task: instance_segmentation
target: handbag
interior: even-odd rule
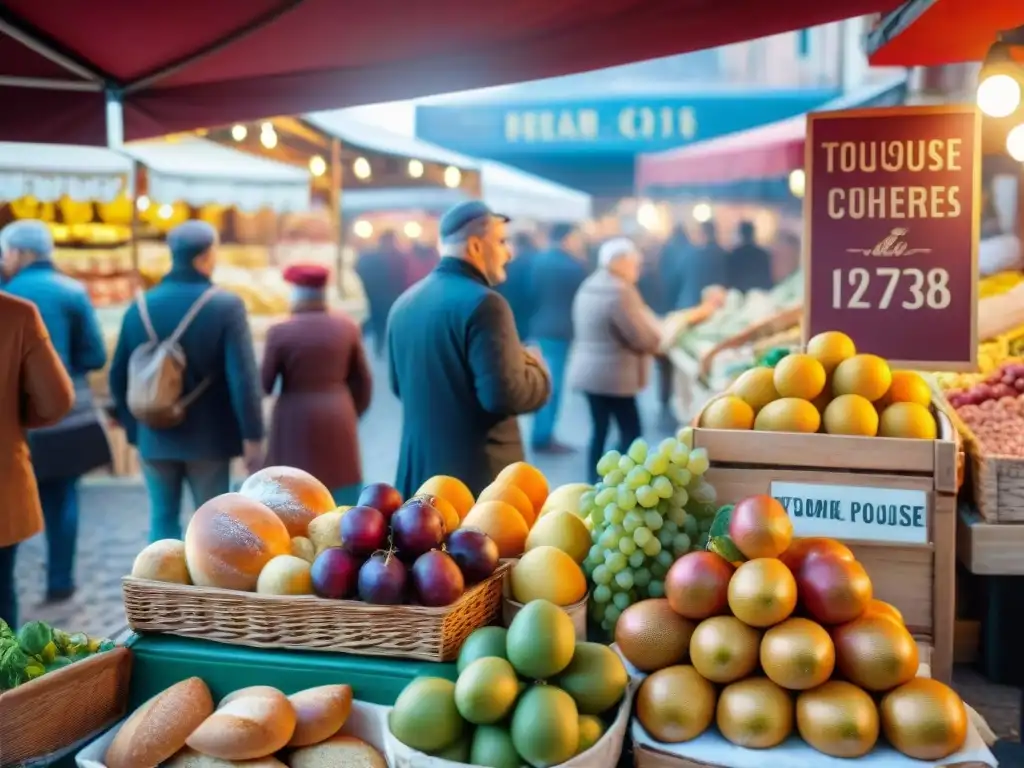
[[[37,481],[45,481],[80,477],[94,470],[112,464],[112,454],[103,420],[87,383],[75,381],[75,401],[69,414],[57,424],[28,431],[28,441],[34,471]]]

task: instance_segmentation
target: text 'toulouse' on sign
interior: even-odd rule
[[[862,541],[916,544],[928,544],[928,500],[926,491],[839,485],[797,483],[776,481],[771,483],[770,495],[781,503],[791,518],[794,529],[794,537],[826,537],[849,541]]]
[[[804,262],[807,291],[804,330],[807,337],[834,329],[850,335],[860,352],[874,353],[906,367],[930,370],[973,370],[977,363],[977,254],[980,201],[980,118],[973,106],[945,105],[809,113],[807,130]]]

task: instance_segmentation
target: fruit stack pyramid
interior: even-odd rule
[[[514,618],[507,630],[495,626],[478,629],[467,639],[458,658],[458,682],[432,677],[415,678],[400,694],[388,719],[392,736],[409,747],[453,762],[497,768],[519,768],[524,765],[542,768],[558,765],[589,749],[604,735],[627,691],[629,676],[621,658],[609,647],[598,643],[577,642],[573,622],[564,610],[545,600],[535,600],[526,605]]]
[[[593,585],[590,604],[591,616],[606,631],[611,631],[622,611],[640,599],[665,595],[664,578],[675,559],[693,549],[704,548],[715,511],[716,491],[703,477],[710,464],[705,449],[693,449],[693,429],[686,427],[654,448],[641,439],[634,441],[625,455],[611,450],[600,459],[596,469],[603,479],[580,499],[582,511],[591,521],[592,545],[583,565]]]
[[[636,697],[636,718],[651,737],[665,744],[693,740],[714,724],[724,738],[740,747],[762,749],[777,746],[795,732],[811,747],[833,757],[858,758],[874,749],[880,734],[900,753],[919,760],[941,760],[961,749],[967,736],[968,716],[960,696],[940,682],[918,676],[918,649],[897,608],[872,598],[872,583],[848,547],[830,538],[792,539],[792,525],[782,505],[770,497],[755,495],[720,513],[729,517],[727,546],[743,554],[734,564],[714,552],[693,552],[674,563],[666,580],[667,598],[640,602],[624,611],[617,623],[614,637],[624,658],[647,674]]]
[[[891,369],[883,358],[869,354],[858,354],[853,341],[841,332],[830,331],[819,334],[809,340],[806,351],[787,354],[772,367],[757,367],[744,372],[723,394],[710,402],[700,416],[700,426],[712,429],[749,430],[906,438],[935,439],[938,429],[930,408],[931,394],[929,384],[916,372]]]

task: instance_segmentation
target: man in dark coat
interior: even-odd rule
[[[442,260],[433,272],[403,294],[394,305],[388,323],[389,376],[392,390],[402,403],[403,421],[400,458],[396,486],[407,498],[433,475],[450,475],[461,479],[475,495],[480,493],[506,465],[525,458],[517,416],[538,409],[550,395],[550,379],[540,359],[522,346],[508,302],[492,288],[503,281],[509,256],[505,238],[506,217],[497,215],[480,201],[466,201],[447,211],[439,224]]]
[[[569,351],[573,337],[572,306],[576,293],[588,274],[585,249],[581,232],[573,224],[555,224],[550,233],[550,247],[536,256],[533,262],[531,280],[534,308],[530,323],[531,338],[536,341],[550,371],[552,386],[551,396],[545,406],[538,411],[534,419],[531,441],[534,452],[565,453],[575,450],[556,441],[555,435]]]
[[[368,316],[366,327],[374,338],[374,352],[378,358],[383,357],[388,313],[397,298],[407,286],[407,265],[406,258],[399,249],[396,236],[393,232],[386,231],[380,235],[377,249],[361,255],[356,264],[356,272],[362,282],[368,305]]]
[[[728,287],[728,277],[726,261],[727,254],[719,244],[717,236],[717,229],[714,221],[708,221],[701,224],[704,241],[698,248],[691,250],[682,263],[679,298],[676,303],[679,309],[693,308],[701,305],[703,291],[710,286]]]
[[[362,487],[362,469],[357,422],[369,407],[372,393],[372,375],[366,357],[359,327],[351,318],[339,311],[328,311],[325,291],[329,276],[328,270],[318,265],[294,265],[285,270],[284,279],[294,286],[291,318],[273,326],[268,332],[262,363],[262,384],[266,394],[273,394],[279,385],[279,394],[274,408],[266,464],[301,468],[316,477],[328,487],[338,505],[355,505]]]
[[[506,298],[512,310],[520,339],[525,342],[530,336],[530,321],[534,307],[531,284],[533,263],[537,252],[536,246],[531,237],[525,233],[521,233],[515,237],[512,258],[506,269],[507,279],[497,287],[498,292]]]
[[[756,244],[754,225],[749,221],[742,221],[738,227],[739,245],[726,256],[727,277],[730,287],[745,292],[756,289],[770,290],[773,285],[770,253]]]
[[[193,220],[176,227],[166,237],[172,260],[171,272],[126,311],[110,371],[110,390],[118,418],[131,444],[138,448],[151,507],[150,539],[181,538],[180,516],[183,488],[187,482],[196,506],[230,490],[230,461],[243,454],[250,472],[262,465],[263,422],[259,381],[245,305],[237,295],[213,288],[211,277],[216,261],[217,231],[207,223]],[[136,348],[153,339],[168,340],[177,329],[181,332],[180,341],[187,363],[184,375],[184,397],[192,396],[198,387],[203,387],[188,407],[182,424],[161,430],[135,420],[127,404],[129,359]],[[139,310],[144,304],[146,320]]]

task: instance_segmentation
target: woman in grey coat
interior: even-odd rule
[[[572,310],[574,341],[568,366],[568,384],[586,394],[591,413],[593,429],[588,455],[588,469],[596,474],[596,464],[603,454],[612,420],[618,429],[620,450],[626,450],[631,442],[642,434],[636,397],[646,386],[651,355],[658,353],[662,342],[660,323],[643,301],[636,286],[642,261],[636,246],[628,238],[615,238],[601,245],[598,256],[598,269],[584,281],[574,299]]]

